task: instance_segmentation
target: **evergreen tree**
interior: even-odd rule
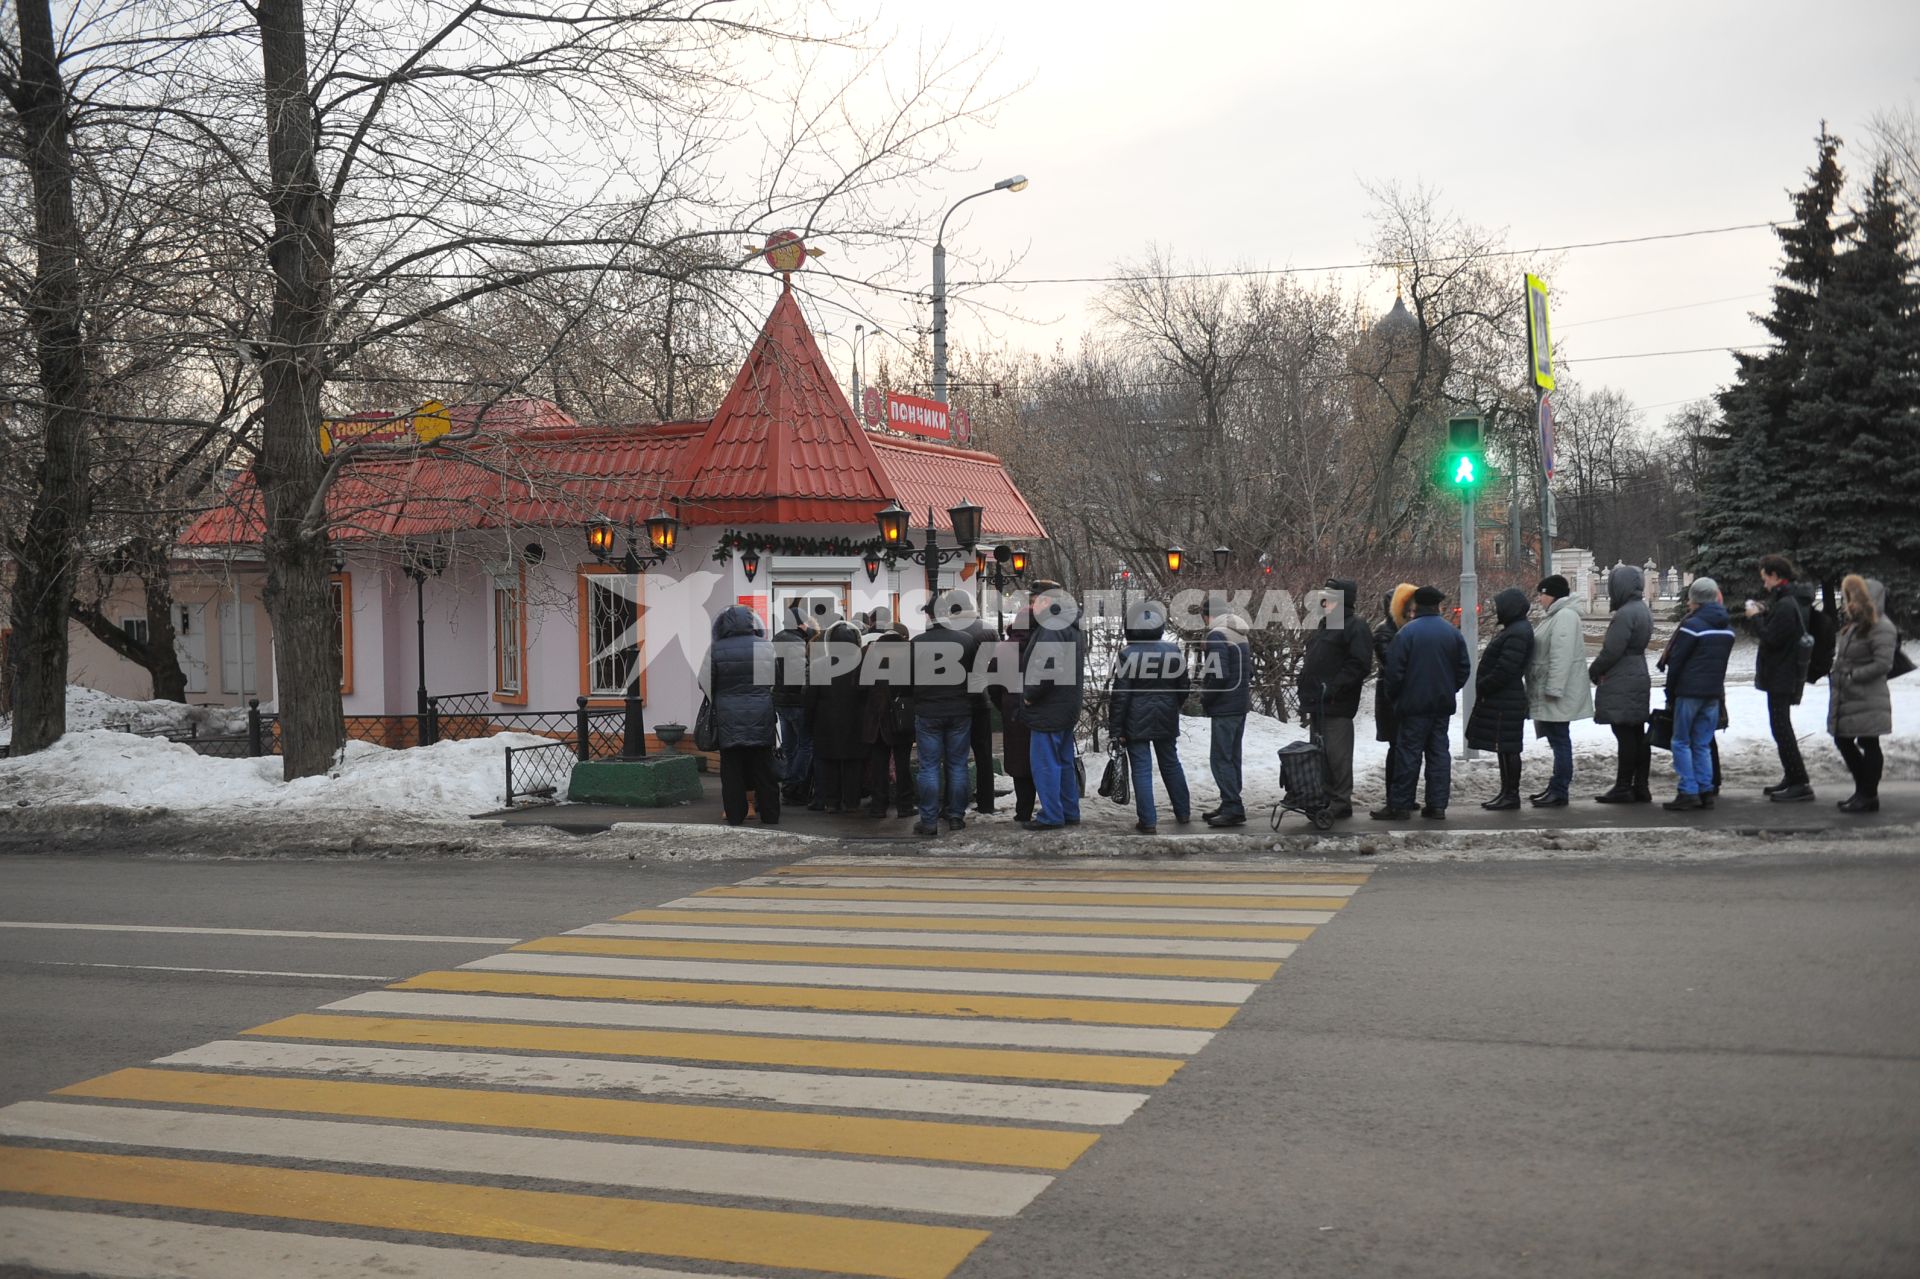
[[[1807,356],[1789,416],[1789,453],[1797,463],[1794,494],[1784,513],[1798,535],[1794,550],[1805,573],[1832,586],[1849,571],[1877,577],[1887,584],[1898,610],[1909,615],[1920,602],[1920,284],[1913,252],[1911,214],[1888,167],[1878,165],[1816,309]]]
[[[1786,256],[1773,291],[1773,310],[1760,318],[1775,344],[1758,353],[1736,353],[1736,380],[1718,395],[1722,418],[1718,431],[1705,438],[1712,452],[1700,488],[1695,523],[1693,569],[1717,578],[1729,600],[1758,590],[1756,560],[1765,553],[1794,551],[1798,540],[1789,505],[1796,488],[1790,419],[1796,386],[1804,368],[1819,295],[1833,271],[1837,236],[1833,216],[1845,179],[1836,158],[1841,142],[1822,126],[1807,186],[1793,195],[1794,220],[1775,229]]]

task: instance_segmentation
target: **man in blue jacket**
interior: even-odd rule
[[[1422,816],[1443,820],[1450,797],[1450,720],[1456,708],[1456,695],[1470,677],[1471,663],[1468,647],[1459,630],[1439,615],[1445,595],[1436,588],[1424,585],[1413,595],[1414,617],[1395,634],[1380,679],[1399,719],[1394,773],[1388,780],[1387,804],[1369,815],[1376,820],[1404,820],[1411,815],[1423,755],[1425,762],[1426,792]]]
[[[1074,732],[1082,707],[1086,647],[1079,625],[1079,606],[1053,581],[1035,581],[1031,589],[1032,631],[1022,654],[1023,716],[1030,729],[1030,765],[1036,790],[1036,813],[1025,829],[1046,831],[1080,823],[1080,791],[1075,763]]]
[[[1713,776],[1711,749],[1725,687],[1725,674],[1736,635],[1713,578],[1696,578],[1688,589],[1689,612],[1677,630],[1666,654],[1667,689],[1674,716],[1671,751],[1678,780],[1676,798],[1662,805],[1667,811],[1682,812],[1710,807]]]
[[[1245,824],[1246,818],[1242,794],[1242,749],[1246,720],[1250,707],[1250,648],[1247,622],[1226,603],[1210,598],[1206,618],[1208,629],[1204,643],[1200,699],[1201,708],[1211,725],[1209,768],[1220,796],[1219,806],[1203,816],[1209,827],[1227,827]]]

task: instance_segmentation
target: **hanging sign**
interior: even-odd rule
[[[443,403],[433,399],[409,415],[370,414],[323,422],[318,433],[319,448],[323,455],[329,455],[337,445],[388,443],[414,442],[424,445],[450,433],[452,426],[449,412]]]
[[[891,430],[947,442],[950,438],[948,406],[937,401],[890,391],[886,398],[886,414],[885,425]]]
[[[1555,387],[1551,351],[1547,285],[1535,275],[1525,274],[1526,301],[1529,355],[1533,382],[1540,389],[1550,391]]]
[[[862,394],[862,418],[868,426],[876,429],[885,425],[886,407],[884,393],[877,387],[868,386]]]

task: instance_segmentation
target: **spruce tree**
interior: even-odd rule
[[[1803,371],[1819,296],[1833,269],[1837,232],[1832,219],[1845,179],[1836,157],[1841,142],[1822,126],[1807,186],[1793,195],[1794,220],[1775,229],[1785,253],[1770,312],[1759,319],[1775,343],[1760,353],[1736,353],[1736,380],[1718,395],[1722,416],[1719,430],[1706,438],[1712,452],[1697,497],[1692,568],[1717,579],[1730,600],[1758,591],[1756,560],[1766,553],[1795,550],[1797,530],[1788,505],[1796,487],[1790,420],[1796,386]]]
[[[1806,360],[1789,417],[1789,453],[1797,462],[1796,486],[1785,513],[1798,534],[1795,552],[1808,577],[1833,586],[1850,571],[1880,578],[1888,587],[1898,612],[1911,616],[1920,599],[1920,286],[1912,244],[1912,215],[1888,167],[1877,167],[1816,309]]]

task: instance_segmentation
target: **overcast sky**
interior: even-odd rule
[[[959,5],[876,5],[876,22],[897,31],[896,51],[949,32],[956,44],[996,44],[999,83],[1024,84],[990,126],[965,131],[960,150],[978,168],[949,177],[948,201],[1017,171],[1032,179],[1028,191],[973,201],[949,229],[949,248],[981,265],[1024,254],[1013,276],[1101,276],[1152,242],[1213,268],[1307,266],[1364,259],[1369,230],[1363,181],[1425,182],[1465,220],[1505,231],[1513,249],[1687,231],[1785,218],[1823,117],[1843,139],[1850,177],[1864,172],[1873,112],[1920,98],[1920,4],[1835,0],[1826,3],[1530,2],[1101,4],[971,0]],[[1752,230],[1700,238],[1567,252],[1552,280],[1555,343],[1580,382],[1621,388],[1656,422],[1680,402],[1711,393],[1732,375],[1727,353],[1581,363],[1582,358],[1751,343],[1779,253],[1771,232]],[[1084,331],[1096,285],[981,290],[980,301],[1014,308],[1017,320],[962,306],[949,320],[956,341],[1047,349]],[[1345,276],[1382,309],[1392,301],[1391,272]],[[822,314],[822,323],[851,332],[852,319]]]

